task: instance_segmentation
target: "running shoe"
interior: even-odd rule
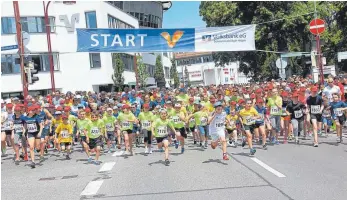
[[[208,147],[208,142],[206,140],[204,147],[206,150]]]
[[[295,139],[295,144],[299,144],[299,139]]]
[[[24,155],[22,153],[19,157],[24,160]]]
[[[229,160],[229,156],[225,153],[223,153],[223,160]]]
[[[273,144],[276,144],[276,138],[274,136],[271,140],[272,145]]]
[[[24,160],[27,161],[29,160],[27,152],[24,156]]]
[[[316,143],[315,142],[313,146],[315,147],[318,147],[318,144]]]
[[[262,139],[259,139],[258,144],[261,145],[262,143]]]
[[[165,161],[165,165],[167,166],[171,163],[170,162],[167,158]]]
[[[93,161],[91,157],[88,158],[88,163],[92,163],[92,161]]]
[[[263,144],[263,148],[262,146],[263,150],[267,150],[267,144],[265,144],[264,146]]]
[[[197,143],[196,139],[195,141],[194,139],[194,145],[198,144]]]
[[[40,161],[44,161],[44,156],[40,156]]]
[[[256,149],[252,148],[251,150],[250,148],[250,155],[252,156],[256,153]]]
[[[341,143],[341,141],[342,143],[341,138],[337,137],[339,138],[336,139],[337,143]]]
[[[48,149],[46,145],[44,151],[47,155],[48,152]]]
[[[31,168],[35,168],[35,163],[32,161],[31,160],[30,166]]]
[[[246,144],[246,142],[243,138],[241,146],[244,147]]]
[[[145,151],[144,153],[147,154],[149,153],[148,148],[146,146]]]
[[[95,163],[95,165],[100,165],[101,162],[97,160],[93,163]]]
[[[179,144],[176,140],[175,142],[175,148],[178,149],[179,145]]]
[[[199,146],[202,147],[203,147],[203,144],[200,142]]]
[[[280,143],[277,139],[275,143],[277,145],[279,145]]]
[[[185,148],[183,146],[181,149],[181,153],[183,154],[185,150]]]
[[[150,147],[149,154],[152,154],[153,153],[151,148]]]
[[[18,160],[13,161],[15,162],[15,165],[19,165],[20,161]]]

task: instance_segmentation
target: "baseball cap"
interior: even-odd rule
[[[63,113],[61,111],[57,111],[53,114],[57,115],[61,115]]]
[[[131,107],[129,105],[125,104],[122,106],[122,109],[129,109]]]
[[[236,105],[237,104],[236,101],[230,101],[231,106],[232,105]]]
[[[58,111],[62,111],[64,109],[60,106],[59,106],[55,109]]]
[[[181,107],[181,104],[177,103],[173,106],[176,107]]]
[[[298,97],[299,96],[298,93],[294,93],[293,92],[292,97]]]
[[[148,109],[150,107],[149,104],[144,104],[143,107]]]
[[[76,95],[75,98],[77,99],[81,99],[81,95]]]
[[[317,92],[318,90],[318,88],[316,87],[312,87],[311,90],[311,92]]]
[[[166,104],[172,104],[172,102],[171,101],[167,101]]]
[[[62,119],[68,119],[68,116],[64,114],[62,117]]]
[[[222,106],[221,102],[217,101],[219,102],[217,102],[214,104],[214,108],[221,106]]]
[[[17,106],[14,108],[14,111],[21,111],[21,107]]]
[[[263,103],[263,99],[259,98],[256,100],[256,103]]]
[[[119,107],[115,106],[114,105],[113,110],[117,110],[118,108]]]
[[[113,109],[111,108],[107,108],[107,111],[113,111]]]

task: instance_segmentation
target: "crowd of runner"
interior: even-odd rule
[[[46,96],[27,96],[24,101],[17,98],[1,100],[1,148],[2,156],[6,155],[7,146],[13,147],[15,154],[14,162],[17,166],[21,160],[30,161],[30,167],[35,168],[35,154],[40,156],[40,161],[44,158],[50,148],[63,154],[66,159],[71,159],[71,155],[74,145],[81,144],[90,163],[100,164],[100,151],[107,153],[124,148],[126,154],[133,155],[133,145],[140,149],[140,144],[144,143],[144,152],[150,155],[153,151],[152,141],[156,143],[158,151],[164,152],[165,164],[169,166],[169,147],[180,148],[184,155],[187,136],[192,135],[194,144],[204,149],[210,146],[214,150],[220,143],[222,151],[222,160],[230,160],[227,151],[227,146],[244,146],[248,144],[251,156],[256,153],[255,144],[261,145],[264,150],[268,149],[268,144],[285,144],[290,140],[299,145],[299,138],[313,137],[313,147],[318,147],[318,135],[335,134],[337,143],[342,143],[342,127],[345,123],[347,106],[345,102],[347,91],[347,78],[341,77],[329,77],[324,85],[314,84],[309,78],[293,77],[286,81],[275,81],[237,85],[204,86],[173,89],[153,89],[149,91],[135,91],[125,87],[123,92],[89,92],[81,91],[62,93],[58,91]],[[91,153],[95,153],[95,158],[91,158]]]

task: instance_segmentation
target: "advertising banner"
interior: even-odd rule
[[[195,52],[218,51],[250,51],[255,50],[255,25],[245,25],[241,26],[204,28],[195,29],[191,28],[173,29],[77,29],[77,39],[78,43],[77,48],[77,52]]]

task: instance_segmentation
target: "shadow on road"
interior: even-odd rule
[[[228,165],[228,164],[223,162],[219,159],[210,159],[206,161],[201,162],[205,164],[208,163],[218,163],[224,165]]]
[[[165,166],[167,166],[165,163],[165,161],[161,160],[147,164],[150,166],[152,166],[154,164],[161,164]],[[172,163],[176,161],[171,161],[170,159],[170,163]]]

